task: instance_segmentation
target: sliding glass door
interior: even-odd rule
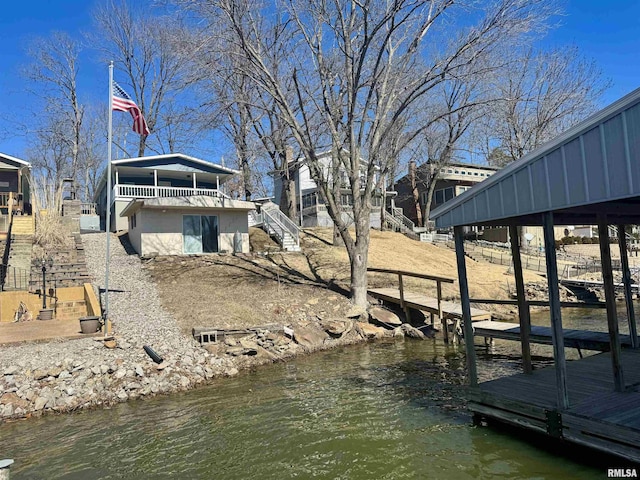
[[[218,216],[188,215],[183,215],[183,253],[188,254],[211,253],[218,252]]]

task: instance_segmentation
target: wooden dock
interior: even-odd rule
[[[519,374],[481,383],[470,390],[468,407],[476,416],[492,418],[518,426],[537,431],[575,443],[588,446],[640,463],[640,350],[624,349],[621,356],[621,363],[624,369],[625,389],[621,392],[614,392],[614,380],[611,374],[611,353],[603,353],[566,363],[568,403],[568,409],[557,409],[556,368],[552,367],[535,370],[530,374]]]
[[[610,340],[609,333],[584,330],[568,329],[563,329],[564,335],[564,343],[566,347],[590,350],[603,351],[610,351]],[[494,338],[508,340],[521,341],[519,324],[496,321],[481,321],[473,323],[474,336],[489,338]],[[542,326],[531,326],[529,341],[533,343],[549,345],[553,345],[551,328]],[[620,335],[621,345],[625,347],[631,347],[630,335]]]
[[[436,315],[439,313],[437,299],[422,294],[404,291],[403,293],[405,305],[410,308],[427,312]],[[389,288],[379,288],[375,289],[369,289],[368,293],[372,296],[381,300],[395,304],[402,305],[400,293],[399,289]],[[462,319],[462,310],[460,304],[446,301],[441,301],[442,311],[444,318],[455,319]],[[472,321],[491,320],[491,313],[487,311],[475,308],[471,308]]]

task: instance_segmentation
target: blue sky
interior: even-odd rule
[[[548,34],[542,43],[556,47],[574,43],[586,57],[593,59],[612,82],[612,86],[603,97],[603,107],[640,86],[640,0],[610,0],[605,2],[589,0],[565,0],[563,4],[566,13],[558,19],[560,26]],[[75,36],[91,28],[90,12],[95,2],[84,0],[20,0],[6,3],[3,7],[3,14],[0,18],[0,57],[2,68],[0,72],[0,152],[20,157],[24,155],[26,139],[17,137],[4,119],[28,109],[33,100],[25,90],[18,70],[26,61],[25,48],[31,36],[45,36],[56,29],[66,31]],[[89,53],[82,61],[79,81],[80,89],[95,98],[103,97],[107,101],[108,72],[106,65],[101,64],[95,54]]]

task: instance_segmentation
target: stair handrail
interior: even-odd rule
[[[391,214],[398,220],[407,228],[412,231],[414,231],[415,225],[415,223],[410,219],[403,214],[403,209],[399,207],[394,207],[392,210]]]
[[[283,213],[277,205],[272,203],[273,204],[264,204],[261,209],[262,212],[268,212],[268,214],[277,219],[280,223],[284,227],[293,235],[291,236],[297,236],[301,228],[287,216]]]
[[[271,225],[274,230],[279,236],[282,242],[284,242],[285,233],[289,233],[295,242],[296,245],[299,246],[299,228],[278,209],[280,208],[262,209],[262,214],[263,222],[268,225]],[[289,221],[289,225],[285,225],[282,219],[285,218]],[[296,228],[289,228],[291,224]],[[274,225],[278,227],[274,229]],[[281,231],[278,234],[278,229]]]

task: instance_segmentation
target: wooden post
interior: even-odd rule
[[[623,273],[623,279],[625,295],[625,300],[627,312],[630,338],[632,348],[638,348],[638,344],[637,329],[632,294],[631,277],[629,268],[627,244],[625,229],[625,225],[617,225],[621,260],[621,266]]]
[[[194,195],[196,194],[197,184],[196,172],[193,172],[193,183]]]
[[[555,242],[553,226],[553,212],[547,212],[542,215],[547,273],[547,278],[549,294],[550,313],[552,337],[556,378],[557,396],[557,405],[559,410],[566,410],[569,405],[569,401],[566,380],[566,363],[564,347],[564,334],[562,324],[557,268],[557,264],[555,250]]]
[[[619,392],[624,391],[624,382],[623,371],[621,361],[621,349],[617,319],[617,314],[615,298],[615,290],[613,278],[607,220],[606,215],[600,214],[598,217],[598,226],[601,261],[607,316],[607,321],[609,333],[611,358],[614,380],[615,390]]]
[[[405,313],[405,318],[408,323],[410,323],[411,319],[409,308],[406,305],[404,299],[404,295],[403,278],[402,274],[398,274],[399,280],[400,305],[401,307]]]
[[[437,296],[438,314],[438,318],[442,326],[445,343],[448,343],[449,337],[448,339],[447,319],[444,317],[442,307],[442,289],[441,282],[437,280]]]
[[[516,287],[520,328],[520,336],[524,373],[528,374],[532,374],[532,368],[530,344],[530,333],[531,327],[530,322],[529,309],[526,298],[523,276],[521,257],[520,242],[517,226],[509,225],[509,232]]]
[[[464,253],[464,248],[463,231],[461,226],[455,226],[454,229],[456,255],[463,320],[464,326],[465,345],[470,385],[474,387],[478,385],[476,359],[474,345],[474,335],[471,317],[471,308],[470,306],[466,267],[466,259]]]

